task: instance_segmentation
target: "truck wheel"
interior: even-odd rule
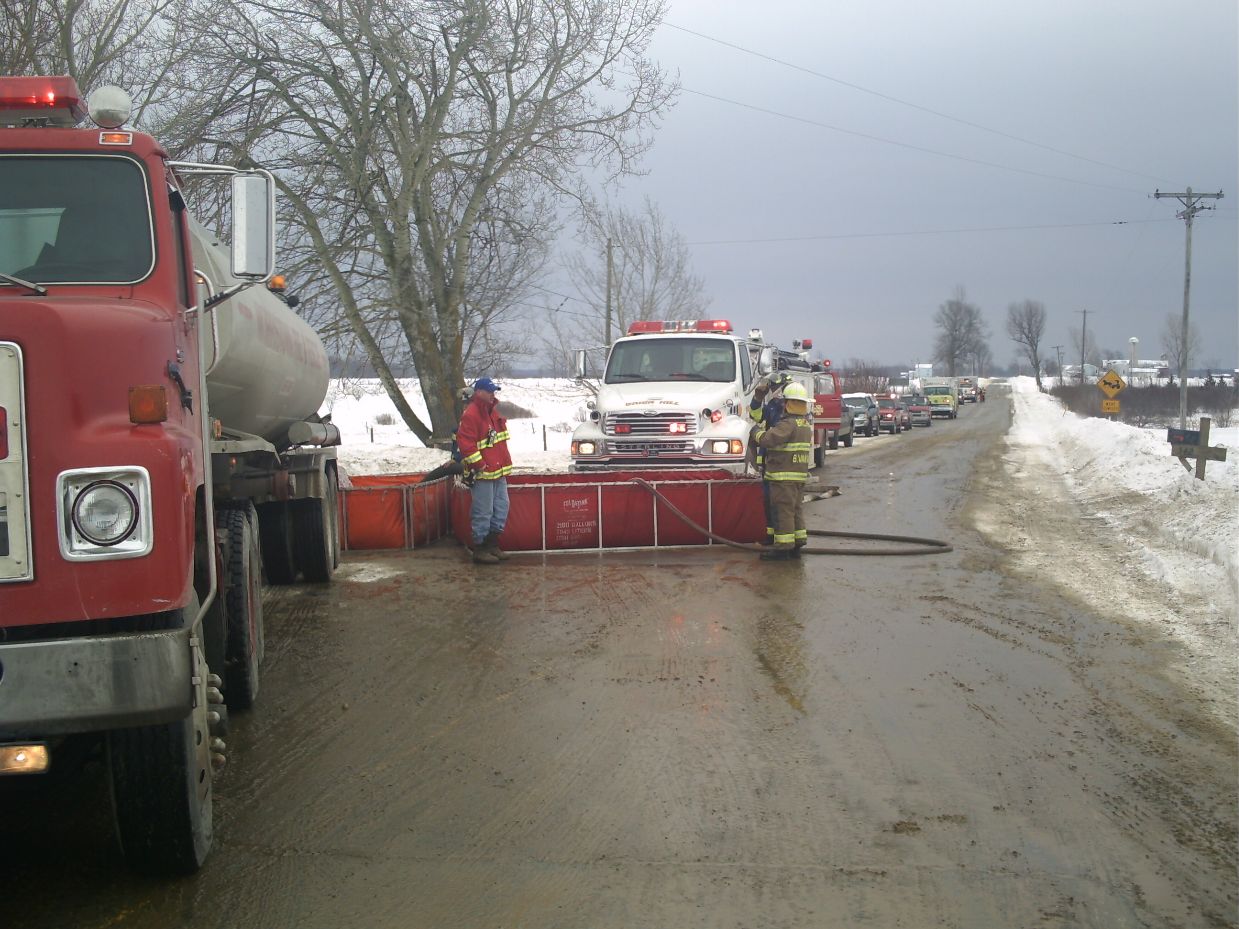
[[[846,448],[852,448],[854,441],[854,432],[849,432],[844,440],[844,444]]]
[[[286,585],[296,581],[297,569],[292,546],[292,529],[288,503],[276,501],[257,505],[259,522],[263,570],[269,583],[276,585]]]
[[[813,466],[816,468],[820,468],[824,461],[824,449],[819,445],[813,449]],[[832,439],[832,448],[837,447]]]
[[[326,496],[320,499],[305,499],[294,501],[292,510],[295,538],[297,563],[307,581],[321,583],[330,581],[333,571],[334,525],[328,500]]]
[[[222,592],[226,610],[228,634],[224,678],[224,689],[227,705],[238,711],[251,708],[259,691],[259,668],[264,646],[264,633],[261,590],[261,564],[255,531],[257,518],[252,506],[225,511],[224,564],[224,580],[226,585]]]
[[[125,860],[136,871],[157,876],[189,875],[199,870],[210,850],[213,836],[213,776],[207,694],[208,669],[201,646],[195,642],[192,646],[193,688],[193,709],[186,718],[172,723],[115,730],[107,735],[107,757],[114,817]],[[175,621],[191,623],[199,604],[195,597]]]
[[[839,443],[838,434],[832,434],[829,439],[828,443],[830,450],[837,450]]]

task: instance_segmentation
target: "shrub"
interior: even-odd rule
[[[395,416],[390,413],[384,412],[376,415],[374,419],[375,424],[385,426],[395,425],[396,421]]]
[[[533,412],[514,403],[507,401],[500,400],[497,408],[500,415],[508,419],[528,419],[536,417]]]

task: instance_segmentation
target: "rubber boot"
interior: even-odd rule
[[[482,544],[486,551],[495,556],[497,561],[506,561],[511,557],[510,554],[501,550],[498,543],[499,533],[489,533]]]
[[[472,559],[474,563],[481,564],[498,564],[500,560],[498,556],[493,553],[485,540],[481,542],[475,543],[472,552]]]
[[[807,546],[801,544],[796,544],[794,548],[789,552],[791,559],[801,559],[801,549]]]

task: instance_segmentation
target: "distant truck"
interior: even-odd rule
[[[716,467],[739,473],[745,472],[748,437],[753,423],[748,412],[756,380],[782,368],[814,392],[813,369],[802,353],[783,351],[765,342],[760,330],[750,330],[747,337],[739,335],[725,318],[675,321],[637,321],[610,346],[601,379],[595,385],[586,380],[586,351],[576,352],[576,378],[596,389],[596,397],[588,402],[588,420],[575,429],[571,443],[572,470],[578,472],[622,469]]]
[[[922,378],[922,387],[923,393],[932,410],[932,415],[936,417],[954,419],[958,416],[958,388],[954,378],[944,377]]]
[[[968,402],[977,403],[979,398],[979,393],[977,383],[975,379],[971,377],[959,377],[957,380],[957,390],[959,402],[963,403]]]
[[[101,88],[88,101],[93,126],[81,126],[88,108],[72,78],[0,77],[0,775],[40,775],[72,741],[102,737],[111,804],[122,850],[131,867],[157,874],[185,874],[199,869],[212,844],[214,770],[222,763],[227,710],[247,708],[257,696],[264,645],[261,578],[277,583],[330,580],[339,556],[336,511],[338,430],[315,416],[329,385],[327,355],[317,335],[268,285],[274,268],[274,179],[265,171],[173,162],[153,137],[123,128],[131,104],[119,88]],[[190,218],[183,179],[203,173],[229,178],[232,225],[228,248]]]

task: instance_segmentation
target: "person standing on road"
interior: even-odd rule
[[[495,564],[510,557],[498,547],[498,539],[505,527],[509,509],[507,478],[513,467],[507,444],[509,437],[506,419],[498,414],[496,393],[501,389],[489,376],[474,381],[472,397],[462,416],[457,432],[457,440],[464,469],[463,482],[471,489],[471,532],[473,562],[483,564]]]
[[[790,375],[784,371],[779,371],[766,378],[761,378],[755,386],[749,409],[750,418],[756,423],[753,434],[760,428],[772,428],[784,417],[784,400],[782,391],[791,381]],[[762,544],[772,545],[774,530],[774,521],[768,484],[763,478],[763,504],[766,522],[766,536]],[[764,475],[764,450],[758,446],[755,451],[755,464],[759,474]]]
[[[812,449],[812,427],[808,418],[808,392],[804,386],[793,382],[783,389],[785,414],[773,428],[759,427],[755,435],[756,443],[764,452],[763,486],[767,488],[773,520],[773,550],[761,552],[762,560],[785,560],[799,557],[799,549],[807,545],[808,533],[804,522],[802,505],[804,484],[807,480]]]

